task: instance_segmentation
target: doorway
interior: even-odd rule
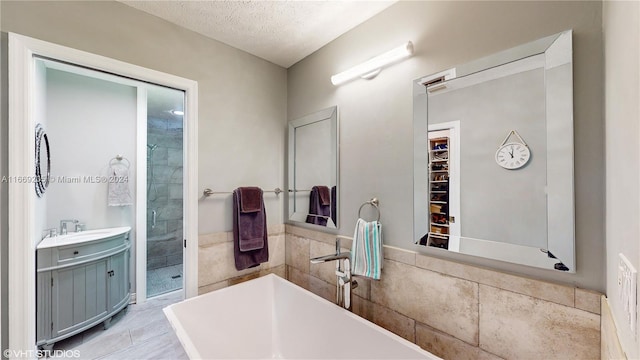
[[[76,67],[81,75],[91,72],[107,77],[117,77],[136,89],[137,129],[135,133],[135,154],[128,160],[135,160],[135,185],[134,204],[145,204],[131,209],[135,214],[135,237],[146,240],[147,208],[146,204],[147,110],[147,94],[150,83],[181,91],[184,95],[182,166],[180,173],[183,178],[183,204],[178,211],[182,212],[183,227],[181,245],[186,246],[183,259],[184,273],[184,297],[197,296],[197,82],[77,50],[10,33],[9,41],[9,175],[15,177],[35,177],[35,139],[34,134],[38,117],[42,112],[34,100],[39,96],[42,87],[39,78],[37,60],[46,59],[59,64]],[[9,183],[9,286],[12,290],[9,295],[9,331],[12,335],[9,339],[9,349],[35,350],[36,328],[36,247],[41,238],[42,231],[37,212],[36,203],[37,196],[32,183]],[[136,276],[132,283],[138,303],[146,301],[146,241],[134,241]],[[52,154],[55,154],[54,145],[52,140]],[[119,161],[118,153],[112,155]],[[194,246],[188,246],[192,238]]]
[[[184,276],[183,267],[183,136],[184,92],[153,85],[147,92],[147,183],[146,187],[147,201],[147,259],[146,264],[147,298],[182,289]]]

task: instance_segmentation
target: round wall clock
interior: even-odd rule
[[[531,155],[530,150],[528,146],[515,130],[510,132],[505,140],[497,150],[495,156],[495,160],[498,165],[509,170],[515,170],[523,167],[529,162]],[[512,142],[506,143],[511,135],[516,135],[521,142]]]

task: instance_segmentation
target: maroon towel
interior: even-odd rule
[[[237,189],[240,191],[241,199],[241,212],[243,213],[260,212],[262,209],[263,193],[261,189],[257,187],[241,187]]]
[[[324,206],[329,205],[330,205],[331,201],[330,192],[328,187],[326,186],[316,186],[319,194],[320,200],[320,205]]]
[[[326,202],[324,205],[322,199],[323,187],[327,193],[326,195],[329,195],[328,187],[324,186],[313,186],[311,192],[310,191],[309,209],[308,215],[305,222],[307,223],[325,226],[327,225],[327,220],[330,216],[330,201]]]
[[[268,261],[269,258],[266,213],[262,196],[262,191],[258,188],[260,190],[259,197],[260,211],[252,212],[243,212],[241,206],[243,198],[243,188],[239,188],[233,191],[233,223],[234,251],[235,265],[237,270],[241,270],[259,265],[260,263]]]

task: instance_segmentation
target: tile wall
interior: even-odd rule
[[[385,259],[382,280],[376,281],[358,278],[359,287],[355,289],[353,312],[415,343],[438,356],[448,359],[600,359],[600,311],[601,293],[537,280],[426,256],[401,249],[385,246]],[[285,260],[288,279],[293,282],[331,301],[335,301],[335,286],[334,263],[310,264],[309,258],[334,253],[336,236],[286,224]],[[345,250],[350,249],[350,238],[342,238]]]
[[[284,225],[268,226],[269,261],[253,268],[237,271],[235,267],[233,248],[233,232],[222,232],[199,235],[198,285],[200,294],[209,292],[270,273],[274,273],[285,278],[285,244]]]

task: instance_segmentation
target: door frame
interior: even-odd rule
[[[428,125],[427,139],[428,133],[434,131],[449,130],[449,216],[455,216],[455,221],[449,224],[450,241],[449,242],[450,249],[458,251],[460,243],[461,227],[460,202],[460,120],[431,124]]]
[[[195,81],[63,46],[9,32],[8,76],[9,86],[8,173],[9,177],[27,176],[32,179],[35,174],[34,102],[33,98],[35,83],[35,55],[185,91],[184,140],[183,172],[185,177],[183,193],[184,203],[184,234],[190,245],[184,249],[185,265],[185,297],[197,296],[198,274],[198,188],[198,137],[197,133],[198,119],[198,85]],[[36,271],[35,248],[41,232],[35,230],[35,194],[32,183],[9,182],[9,204],[8,218],[9,234],[8,266],[9,310],[9,350],[36,350],[36,293]],[[136,253],[142,252],[146,256],[146,241],[136,241]],[[138,246],[144,242],[144,251]],[[142,212],[146,213],[146,202]],[[136,208],[136,217],[140,216]],[[146,148],[146,139],[143,145]]]

